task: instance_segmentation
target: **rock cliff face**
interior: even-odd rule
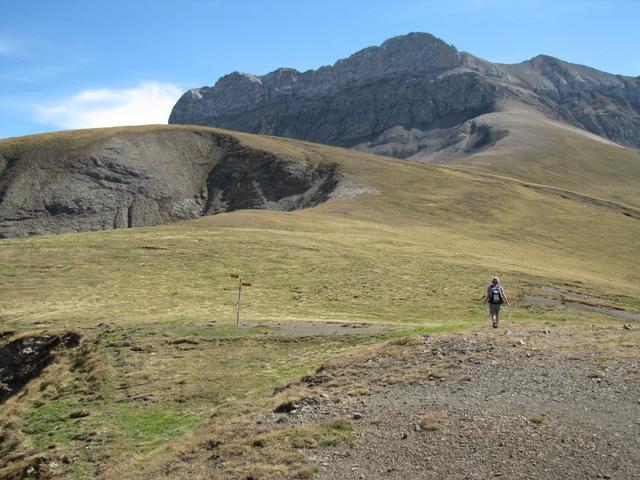
[[[291,210],[313,206],[325,200],[337,185],[338,173],[334,164],[317,164],[247,147],[233,137],[202,128],[141,127],[125,129],[108,134],[109,130],[96,133],[98,137],[80,142],[77,137],[91,135],[91,131],[68,132],[0,141],[0,238],[44,234],[149,226],[244,208]]]
[[[406,158],[421,152],[428,154],[457,145],[469,145],[469,136],[478,132],[472,118],[501,109],[514,102],[534,108],[551,117],[625,145],[640,148],[640,79],[609,74],[542,55],[516,65],[494,64],[464,53],[428,34],[414,33],[388,40],[378,47],[367,48],[333,65],[302,73],[292,69],[279,69],[261,77],[237,72],[221,77],[213,87],[198,88],[186,92],[174,107],[168,123],[208,125],[248,132],[290,137],[347,147],[355,147],[376,153]]]

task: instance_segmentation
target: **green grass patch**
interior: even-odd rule
[[[202,421],[201,417],[194,415],[185,415],[174,410],[155,408],[138,408],[132,406],[115,409],[110,416],[114,424],[118,429],[120,434],[124,436],[127,443],[132,443],[136,452],[141,453],[154,449],[170,440],[187,433]]]

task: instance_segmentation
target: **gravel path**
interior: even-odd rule
[[[293,413],[276,416],[280,424],[320,422],[342,415],[353,419],[355,439],[352,444],[309,450],[310,459],[319,467],[318,480],[357,479],[407,479],[436,478],[459,479],[512,478],[524,479],[599,478],[640,479],[640,359],[638,355],[638,329],[623,332],[620,325],[612,338],[607,331],[579,332],[531,331],[517,338],[488,334],[431,337],[424,343],[396,344],[343,364],[327,366],[315,376],[305,380],[314,395],[301,400]],[[593,344],[575,344],[586,336],[593,335]]]

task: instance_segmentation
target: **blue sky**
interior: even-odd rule
[[[0,0],[0,138],[62,129],[147,123],[166,123],[172,105],[186,88],[213,84],[221,75],[235,70],[263,74],[281,66],[305,70],[332,63],[364,47],[378,44],[390,37],[414,31],[429,32],[465,51],[495,62],[518,62],[543,53],[617,74],[640,76],[640,1],[485,0],[439,1],[396,0],[340,1],[239,0],[123,1],[119,0],[67,1]]]

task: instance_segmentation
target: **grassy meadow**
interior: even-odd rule
[[[3,472],[12,472],[43,451],[61,452],[69,462],[58,462],[52,473],[65,478],[126,478],[142,464],[154,467],[180,454],[182,445],[198,445],[215,432],[222,439],[248,428],[246,419],[273,408],[281,399],[273,389],[314,371],[321,363],[337,355],[415,333],[477,330],[489,327],[481,297],[490,278],[498,273],[512,298],[514,326],[544,324],[621,323],[601,314],[556,307],[528,305],[523,296],[552,288],[588,296],[593,304],[640,312],[640,221],[610,209],[538,190],[504,176],[481,175],[455,167],[420,165],[291,140],[236,134],[241,141],[253,147],[316,161],[337,161],[347,183],[375,190],[352,198],[335,198],[313,209],[293,212],[239,211],[160,227],[4,240],[0,241],[0,320],[2,329],[20,333],[73,330],[86,337],[81,350],[56,362],[22,394],[7,401],[0,414],[5,443]],[[339,422],[311,431],[297,431],[269,440],[272,450],[253,460],[267,479],[293,472],[300,478],[311,475],[290,439],[303,437],[315,442],[349,441],[349,422]],[[313,321],[375,324],[385,328],[376,332],[318,335],[277,334],[279,324]],[[590,178],[590,156],[573,190],[605,197],[607,180],[600,165]],[[241,325],[235,326],[236,271],[253,285],[244,289]],[[627,189],[617,188],[612,200],[637,205]],[[231,446],[246,450],[257,434],[252,430]],[[594,152],[591,140],[575,138],[571,142],[584,141],[575,152]],[[230,462],[228,474],[249,471],[247,465]],[[86,410],[87,416],[70,419],[70,413]]]

